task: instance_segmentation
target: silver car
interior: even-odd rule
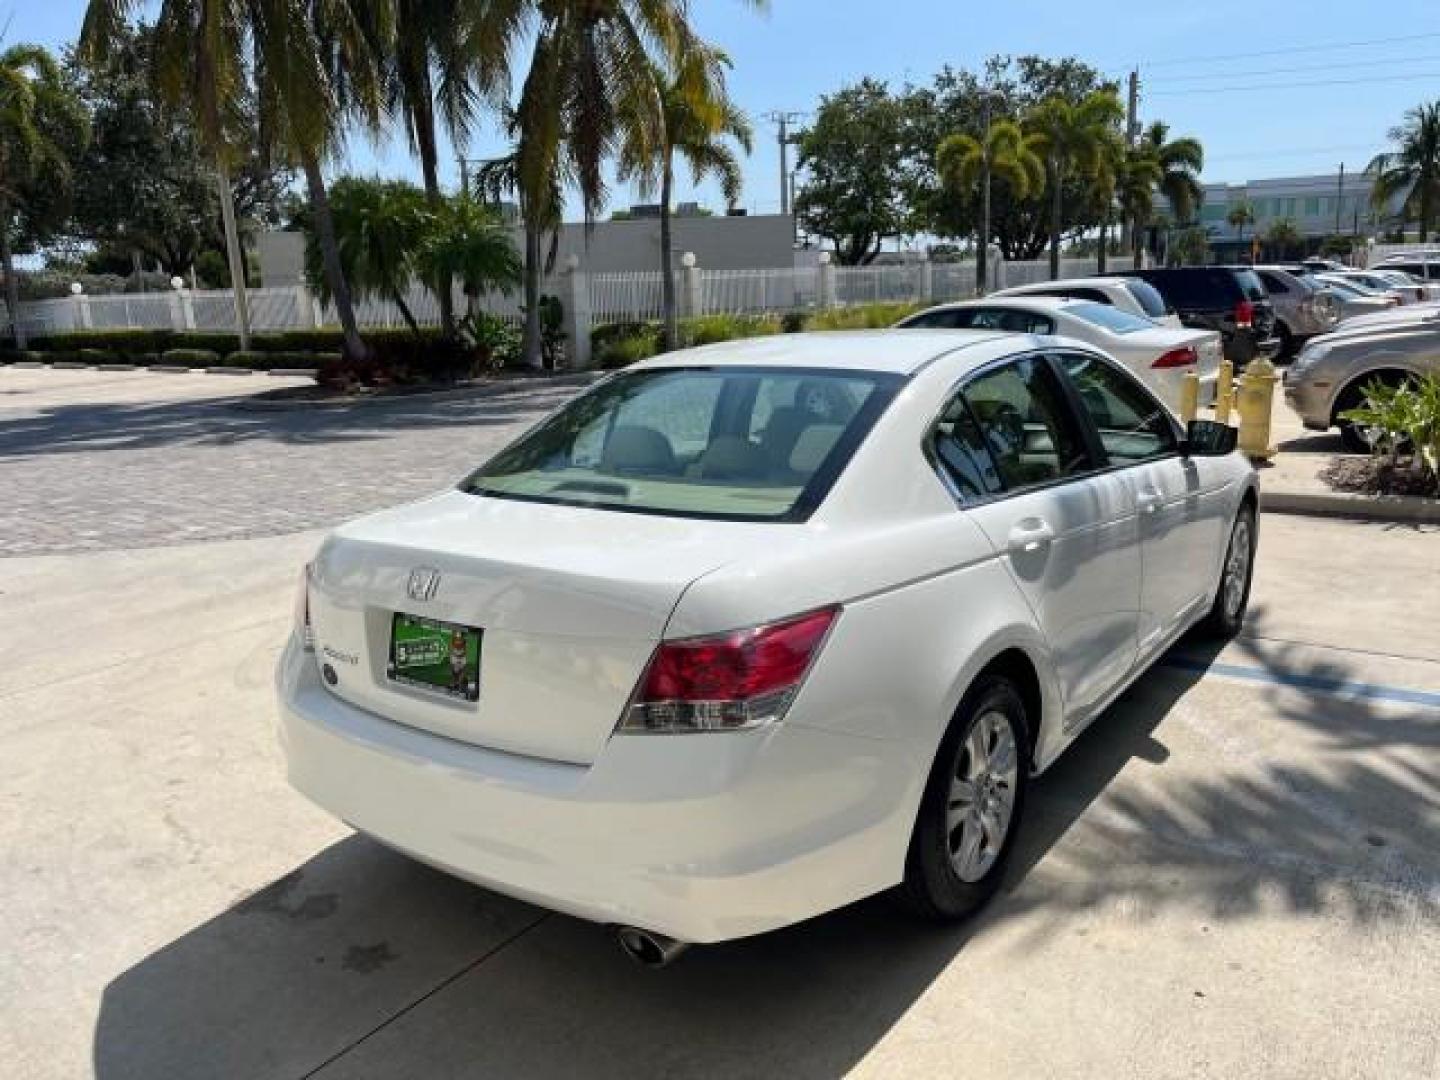
[[[1326,288],[1309,276],[1295,273],[1285,268],[1271,265],[1255,268],[1270,297],[1276,313],[1276,333],[1281,339],[1280,357],[1291,357],[1310,338],[1328,332],[1336,327],[1340,318],[1340,301]]]
[[[1433,316],[1339,330],[1313,339],[1284,374],[1284,391],[1287,404],[1299,415],[1305,427],[1322,432],[1338,427],[1347,450],[1364,453],[1371,448],[1361,432],[1338,415],[1363,403],[1364,388],[1374,380],[1395,384],[1414,376],[1440,373],[1440,318]]]

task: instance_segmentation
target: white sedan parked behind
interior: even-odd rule
[[[506,893],[616,927],[627,952],[652,965],[665,962],[687,944],[766,932],[896,886],[922,914],[953,919],[974,910],[997,886],[1023,815],[1027,786],[1191,625],[1233,635],[1245,614],[1256,535],[1256,480],[1228,428],[1197,422],[1187,433],[1143,386],[1104,356],[1080,344],[1014,334],[886,331],[782,336],[673,353],[610,376],[519,438],[454,489],[336,528],[302,576],[294,630],[277,670],[282,738],[292,784],[345,822],[422,861]]]
[[[987,299],[947,304],[922,311],[896,324],[898,328],[982,329],[1064,337],[1096,346],[1125,366],[1172,410],[1178,412],[1183,377],[1191,372],[1199,375],[1201,404],[1213,401],[1222,349],[1220,335],[1212,330],[1172,329],[1106,304],[1064,297],[996,296]]]

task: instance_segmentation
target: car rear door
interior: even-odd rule
[[[1045,354],[1035,353],[986,367],[967,379],[940,421],[935,454],[971,514],[993,544],[1028,603],[1047,640],[1065,698],[1066,726],[1072,728],[1088,717],[1132,668],[1136,653],[1136,628],[1140,589],[1138,530],[1133,489],[1122,477],[1102,471],[1059,374]],[[953,455],[946,452],[946,440],[955,443]]]
[[[1130,486],[1136,503],[1140,537],[1141,589],[1137,633],[1138,658],[1142,663],[1167,644],[1211,600],[1217,554],[1227,532],[1225,478],[1210,459],[1181,457],[1179,428],[1159,401],[1131,375],[1095,354],[1060,353],[1057,363],[1079,399],[1086,420],[1093,426],[1108,473]]]

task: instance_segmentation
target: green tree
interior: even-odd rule
[[[208,266],[210,280],[229,281],[223,262],[224,239],[216,174],[200,143],[190,110],[174,108],[155,94],[150,77],[153,32],[144,26],[123,32],[104,63],[91,67],[71,57],[65,71],[90,116],[91,139],[74,175],[74,235],[96,246],[95,260],[128,268],[133,251],[163,265],[169,274],[184,274],[193,266]],[[237,221],[278,226],[290,173],[254,148],[241,151],[230,180]],[[253,99],[241,103],[240,127],[257,130]]]
[[[1421,243],[1428,240],[1440,208],[1440,101],[1414,107],[1405,114],[1404,122],[1390,130],[1388,137],[1399,148],[1377,155],[1367,166],[1366,173],[1372,177],[1371,202],[1375,210],[1385,213],[1393,198],[1403,193],[1402,216],[1405,221],[1418,220]]]
[[[1057,96],[1076,103],[1093,91],[1117,88],[1088,65],[1073,58],[1020,57],[990,57],[979,72],[945,67],[927,84],[908,87],[900,97],[904,114],[902,167],[912,230],[949,238],[975,235],[983,209],[977,188],[955,188],[938,174],[936,149],[950,134],[965,133],[979,140],[989,123],[1005,120],[1020,121],[1046,98]],[[990,230],[991,239],[1007,260],[1037,259],[1049,240],[1050,206],[1043,189],[1035,189],[1019,198],[998,175],[992,181]],[[1099,224],[1102,208],[1088,177],[1076,174],[1062,184],[1063,234],[1080,234]]]
[[[533,367],[542,364],[540,306],[541,236],[559,214],[555,192],[574,184],[587,223],[593,221],[606,199],[604,165],[634,125],[643,125],[652,144],[660,142],[661,104],[652,64],[683,72],[686,57],[702,46],[689,21],[690,4],[681,0],[490,0],[476,20],[467,45],[501,84],[508,81],[510,57],[524,41],[530,58],[514,109],[516,142],[511,172],[526,228],[524,357]]]
[[[1255,222],[1255,215],[1251,203],[1247,200],[1241,199],[1230,206],[1226,216],[1227,223],[1235,230],[1237,238],[1242,244],[1245,238],[1245,230]]]
[[[1289,218],[1281,218],[1271,223],[1265,232],[1265,242],[1272,258],[1283,259],[1287,257],[1290,251],[1300,243],[1301,237],[1294,221]]]
[[[511,292],[523,277],[523,264],[508,231],[492,211],[464,193],[442,201],[440,211],[432,216],[430,232],[422,240],[414,258],[419,272],[426,281],[433,282],[447,295],[458,282],[467,300],[467,317],[474,318],[477,298],[489,291]]]
[[[1180,231],[1168,251],[1168,255],[1171,265],[1205,265],[1209,263],[1210,257],[1209,239],[1204,229],[1196,225],[1191,225]]]
[[[420,328],[406,300],[406,292],[417,275],[416,257],[424,242],[435,231],[434,220],[423,191],[408,182],[342,176],[327,191],[343,278],[359,297],[379,296],[394,302],[412,331]],[[313,228],[306,236],[305,260],[307,276],[323,301],[330,302],[335,298],[324,266],[325,254]]]
[[[81,105],[64,80],[56,60],[43,48],[21,45],[0,52],[0,269],[4,273],[9,321],[17,348],[24,349],[28,341],[19,316],[19,288],[13,260],[16,247],[25,241],[38,242],[56,230],[65,217],[73,171],[71,163],[84,142],[87,130]]]
[[[1026,120],[1046,163],[1046,180],[1051,202],[1050,238],[1050,269],[1052,280],[1059,277],[1060,244],[1064,217],[1064,182],[1074,176],[1094,178],[1103,173],[1107,147],[1124,114],[1118,96],[1110,89],[1091,92],[1075,104],[1057,95],[1042,101]]]
[[[474,30],[484,8],[478,0],[395,0],[395,47],[389,70],[388,98],[392,112],[400,118],[410,149],[419,159],[424,189],[432,213],[443,213],[444,200],[439,183],[438,132],[442,126],[452,145],[463,152],[479,106],[487,100],[496,102],[501,96],[498,68],[488,50],[471,49]],[[451,294],[438,292],[443,332],[450,337],[455,332]]]
[[[722,51],[700,44],[697,54],[684,57],[685,70],[672,74],[656,64],[652,72],[660,94],[661,116],[658,145],[647,141],[652,128],[644,122],[626,125],[626,138],[619,155],[619,179],[636,182],[644,196],[658,191],[660,202],[660,257],[665,348],[674,349],[679,345],[672,231],[672,204],[676,155],[688,166],[693,183],[698,185],[707,176],[717,177],[726,202],[733,206],[739,199],[743,183],[741,163],[729,140],[734,140],[747,154],[752,148],[752,130],[748,119],[729,98],[724,78],[731,61]]]
[[[795,212],[806,230],[833,244],[838,261],[845,265],[864,265],[874,260],[884,239],[910,232],[903,144],[904,110],[883,82],[867,78],[834,94],[823,97],[814,124],[798,133],[798,166],[805,171],[805,179],[795,199]]]
[[[979,138],[963,132],[951,134],[940,143],[936,153],[937,171],[943,182],[955,188],[980,191],[981,210],[977,241],[976,280],[978,289],[983,292],[989,280],[988,271],[992,191],[992,178],[1002,179],[1016,198],[1023,199],[1044,189],[1044,163],[1036,151],[1037,139],[1024,133],[1017,123],[1003,119],[990,124]]]
[[[1129,237],[1134,268],[1139,269],[1143,263],[1142,231],[1153,219],[1155,211],[1155,196],[1165,173],[1157,151],[1143,141],[1137,146],[1124,148],[1120,161],[1117,188],[1117,195],[1122,214],[1130,224]]]
[[[1146,127],[1141,137],[1141,145],[1154,150],[1162,173],[1157,187],[1169,206],[1170,218],[1182,228],[1192,225],[1204,200],[1204,191],[1199,179],[1204,163],[1203,147],[1199,140],[1188,136],[1171,138],[1169,125],[1161,121],[1154,121]],[[1151,251],[1158,251],[1158,237],[1152,220],[1150,243]],[[1129,227],[1139,230],[1145,227],[1144,223],[1134,222]]]

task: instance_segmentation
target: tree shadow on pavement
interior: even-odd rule
[[[500,425],[537,411],[548,411],[574,396],[581,387],[570,385],[526,387],[505,395],[432,401],[405,401],[345,409],[323,408],[273,412],[241,411],[232,400],[139,404],[107,403],[57,406],[0,422],[0,458],[101,451],[235,444],[257,440],[291,444],[356,442],[388,437],[407,430]]]
[[[108,984],[93,1043],[100,1078],[171,1076],[262,1077],[339,1076],[837,1076],[860,1061],[976,939],[1010,920],[1025,920],[1024,948],[1037,948],[1077,914],[1125,899],[1143,917],[1175,904],[1200,905],[1215,919],[1243,919],[1278,897],[1296,913],[1343,909],[1364,921],[1410,918],[1440,877],[1409,854],[1423,844],[1440,851],[1436,821],[1414,821],[1414,799],[1440,797],[1435,771],[1423,759],[1408,770],[1354,753],[1395,745],[1434,750],[1437,716],[1264,688],[1269,708],[1337,754],[1321,763],[1271,759],[1239,733],[1194,729],[1190,696],[1218,649],[1185,644],[1186,667],[1160,667],[1142,678],[1036,785],[1005,888],[986,912],[965,925],[940,927],[914,922],[879,897],[772,934],[694,950],[666,972],[644,972],[625,961],[603,929],[530,907],[433,873],[358,836],[336,843],[276,883],[152,954]],[[1172,751],[1179,735],[1215,750],[1210,767],[1180,766]],[[1403,859],[1387,855],[1390,834],[1409,826]]]

